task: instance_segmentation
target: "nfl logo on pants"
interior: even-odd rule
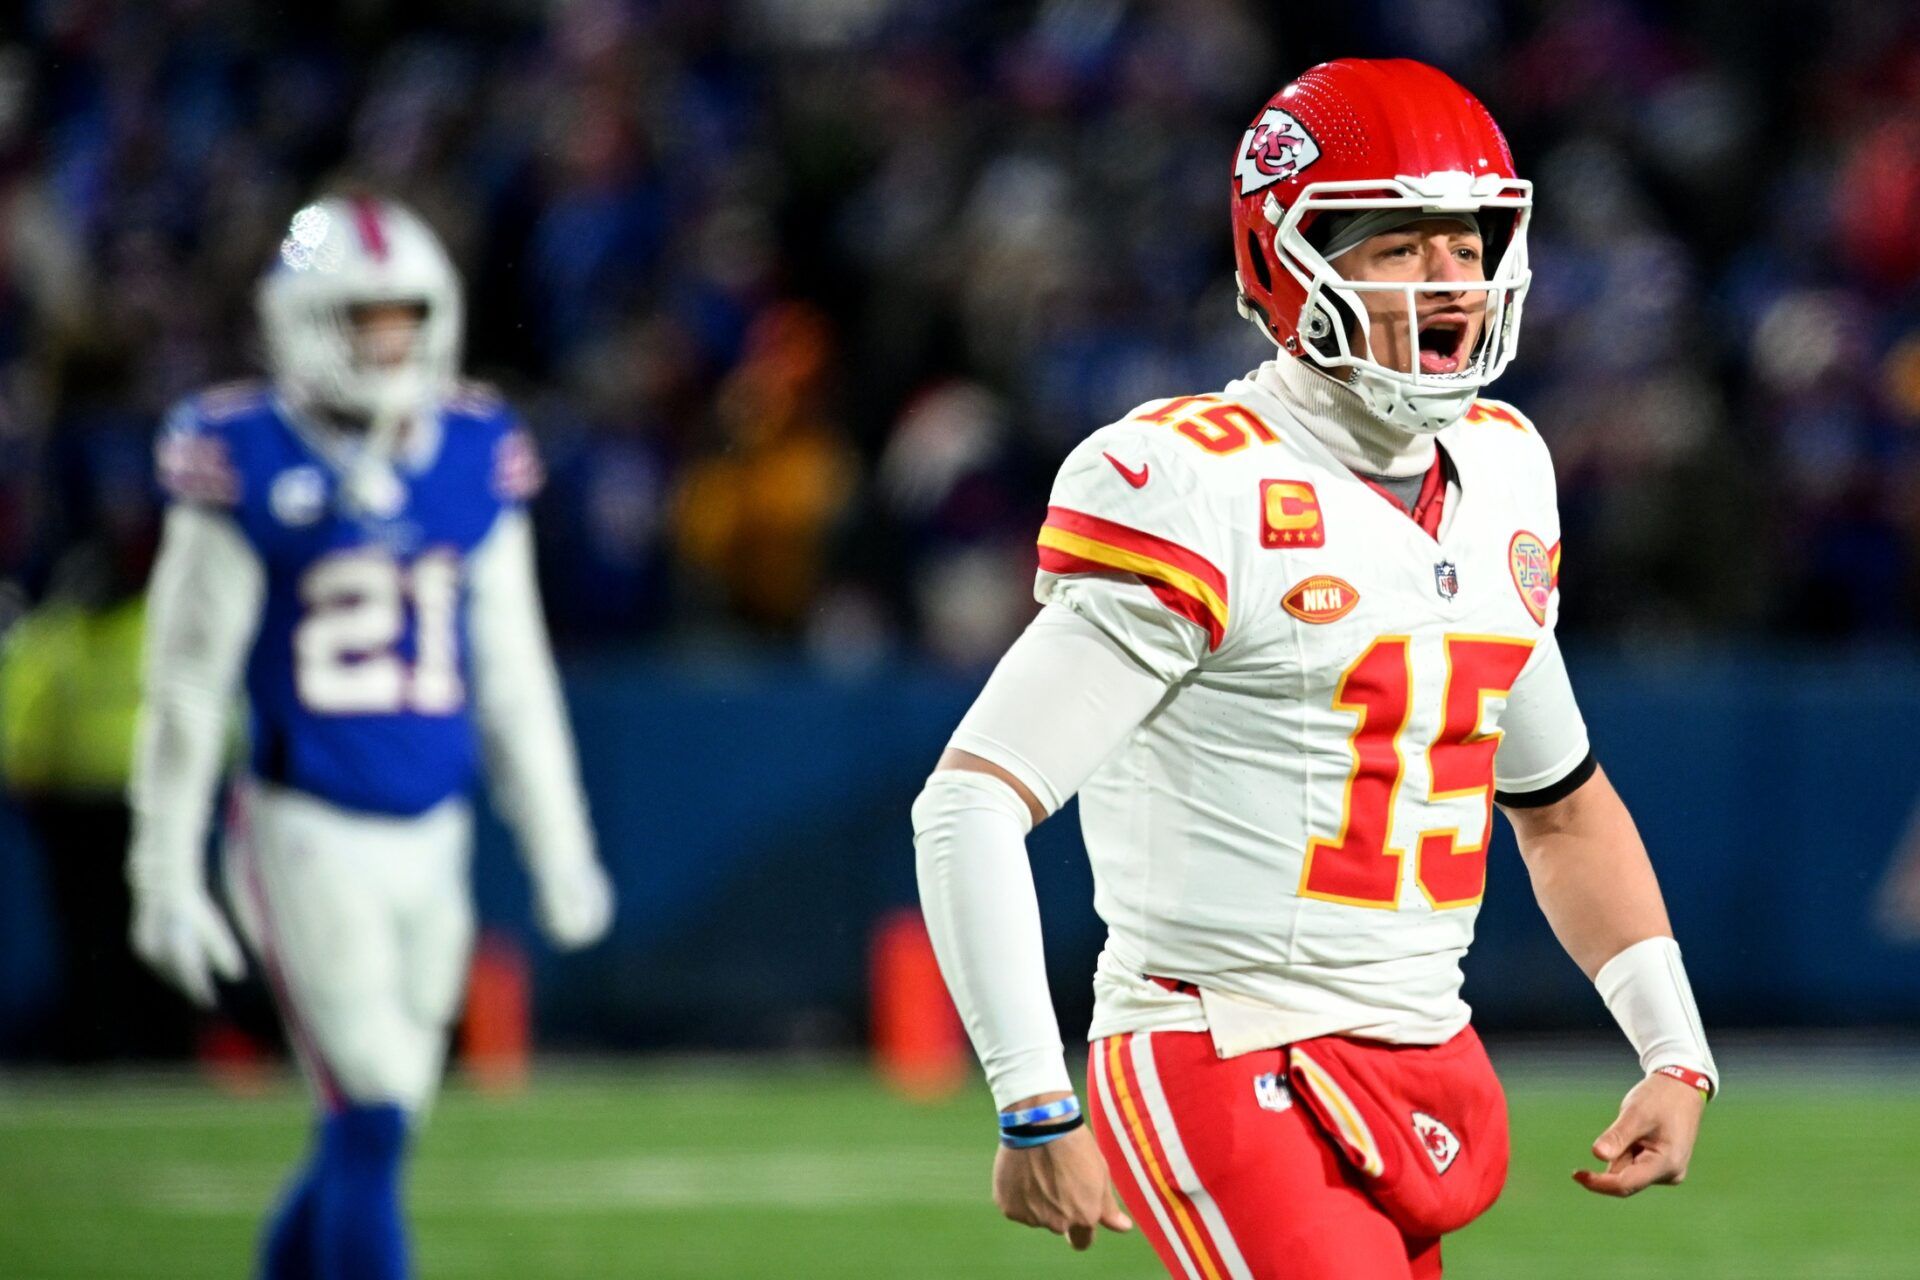
[[[1436,588],[1443,600],[1451,601],[1456,595],[1459,587],[1457,568],[1453,561],[1441,561],[1434,566]]]

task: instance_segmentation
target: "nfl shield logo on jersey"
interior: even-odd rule
[[[1276,1073],[1269,1072],[1256,1076],[1253,1081],[1257,1104],[1262,1109],[1275,1112],[1282,1112],[1291,1108],[1292,1101],[1288,1084]]]
[[[1443,1122],[1417,1109],[1411,1113],[1412,1128],[1417,1139],[1439,1174],[1444,1175],[1457,1157],[1461,1148],[1458,1138]]]
[[[1451,561],[1441,561],[1434,566],[1436,589],[1443,600],[1450,601],[1454,599],[1459,589],[1459,583],[1456,564]]]

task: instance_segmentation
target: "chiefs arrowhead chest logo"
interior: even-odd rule
[[[1245,133],[1236,166],[1239,191],[1242,197],[1294,176],[1320,158],[1320,148],[1299,120],[1283,109],[1269,106]]]

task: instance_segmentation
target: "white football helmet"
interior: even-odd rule
[[[272,266],[258,286],[257,302],[270,370],[281,394],[298,407],[322,409],[368,420],[379,431],[443,397],[458,373],[463,329],[462,293],[459,280],[440,241],[419,217],[396,201],[366,196],[334,196],[307,205],[294,215]],[[380,303],[416,303],[424,309],[419,329],[402,359],[385,363],[368,359],[357,340],[353,309]]]

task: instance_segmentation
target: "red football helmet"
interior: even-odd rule
[[[1344,379],[1381,416],[1415,432],[1437,432],[1465,413],[1479,389],[1502,373],[1516,348],[1522,304],[1529,282],[1525,236],[1532,204],[1530,183],[1516,178],[1506,141],[1488,111],[1475,97],[1441,71],[1417,61],[1340,59],[1312,68],[1272,97],[1243,135],[1234,169],[1233,225],[1241,311],[1284,350],[1328,370],[1352,370]],[[1485,283],[1348,281],[1321,254],[1329,213],[1398,209],[1475,214],[1484,236],[1484,261],[1494,264]],[[1488,295],[1481,337],[1460,370],[1443,374],[1396,370],[1372,358],[1361,292],[1404,291],[1411,351],[1418,349],[1415,293],[1475,291]]]

